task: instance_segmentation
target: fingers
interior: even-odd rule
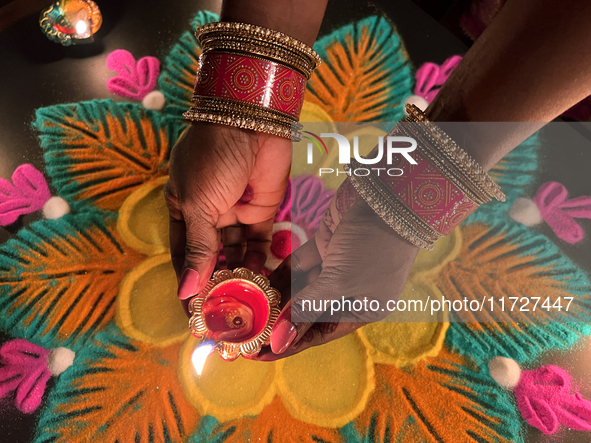
[[[311,324],[298,323],[300,324],[292,323],[291,296],[292,291],[297,292],[317,280],[321,272],[320,266],[317,266],[304,273],[294,274],[290,268],[290,256],[270,276],[271,285],[279,290],[282,295],[282,311],[275,323],[271,336],[271,347],[274,353],[279,354],[285,351],[293,342],[298,336],[299,332],[305,333],[305,329],[309,328]]]
[[[300,303],[292,298],[284,308],[276,322],[270,337],[270,347],[274,354],[282,354],[291,346],[299,341],[320,317],[321,313],[313,311],[303,311]],[[305,285],[305,289],[298,293],[298,300],[300,300],[299,294],[308,292],[315,293],[322,290],[322,282],[317,278],[320,273],[319,268],[313,268],[317,273],[310,272],[310,275],[306,274],[306,282],[292,282],[292,290],[294,285],[301,286]],[[293,321],[296,319],[304,321]]]
[[[273,218],[263,222],[254,224],[249,226],[245,225],[235,225],[226,227],[222,229],[222,241],[228,268],[233,269],[242,265],[256,273],[261,272],[266,262],[269,253],[272,240]]]
[[[291,256],[288,256],[269,276],[270,285],[274,288],[278,290],[281,295],[281,302],[280,306],[282,310],[286,306],[290,299],[292,281],[291,260]]]
[[[177,277],[177,281],[180,280],[185,259],[186,229],[185,223],[176,194],[173,190],[169,180],[165,186],[164,191],[166,202],[169,212],[169,239],[171,251],[171,259]]]
[[[314,236],[315,241],[317,248],[318,254],[322,261],[326,257],[329,244],[330,244],[333,234],[331,230],[326,223],[324,217],[317,231]]]
[[[275,324],[275,328],[284,322],[290,323],[290,319],[291,315],[289,306],[290,302],[290,297],[292,289],[296,291],[317,279],[320,274],[321,270],[319,266],[303,274],[299,274],[294,278],[290,268],[290,257],[288,257],[270,274],[269,278],[271,286],[279,291],[281,295],[281,304],[280,306],[282,310]],[[259,355],[267,353],[272,353],[269,346],[265,346]],[[250,357],[250,359],[258,360],[257,356]]]
[[[271,337],[271,348],[275,354],[279,354],[283,352],[295,341],[305,333],[307,329],[311,326],[312,322],[300,323],[295,324],[291,322],[292,314],[290,296],[293,289],[297,292],[302,288],[316,281],[321,272],[320,265],[322,263],[314,237],[293,252],[271,275],[270,279],[273,286],[280,290],[284,307],[275,324]]]
[[[388,313],[379,308],[379,302],[368,295],[347,296],[347,288],[324,273],[310,278],[311,270],[306,276],[306,281],[293,281],[290,289],[295,293],[281,313],[273,329],[270,340],[270,350],[264,352],[261,356],[271,352],[275,357],[266,356],[267,360],[295,354],[309,347],[318,345],[340,337],[353,331],[362,325],[380,320]],[[312,268],[320,273],[320,267]]]
[[[183,219],[178,219],[172,216],[171,213],[169,220],[169,240],[171,251],[171,260],[177,277],[177,281],[179,281],[181,276],[185,258],[186,227]]]
[[[200,292],[210,278],[216,264],[219,250],[220,238],[220,233],[215,227],[215,223],[204,214],[200,213],[197,207],[192,214],[185,215],[186,230],[185,261],[182,275],[179,282],[178,295],[179,299],[186,299]]]

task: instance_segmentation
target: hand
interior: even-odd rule
[[[229,268],[244,266],[257,273],[262,270],[270,245],[274,215],[286,189],[291,160],[291,144],[290,140],[264,133],[258,133],[229,126],[197,122],[189,126],[172,150],[170,164],[170,178],[165,188],[165,196],[170,216],[170,241],[172,261],[179,283],[178,296],[186,305],[190,297],[200,292],[209,280],[217,262],[221,238]]]
[[[271,361],[298,353],[310,347],[326,343],[348,334],[369,322],[381,320],[389,314],[388,310],[381,310],[389,300],[396,300],[403,290],[419,249],[402,238],[383,221],[362,199],[358,198],[346,213],[329,240],[324,261],[317,247],[318,235],[293,253],[270,277],[272,285],[280,290],[286,303],[274,327],[271,337],[271,346],[264,348],[255,360]],[[330,309],[332,300],[363,300],[366,296],[369,301],[376,300],[381,307],[376,311],[369,309],[358,312],[341,311],[331,317]],[[302,311],[303,301],[323,303],[326,299],[328,312]],[[306,320],[292,323],[291,318]],[[292,288],[297,293],[289,299]],[[321,223],[320,233],[324,229]]]

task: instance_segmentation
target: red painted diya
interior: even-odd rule
[[[189,321],[189,326],[192,334],[197,337],[213,341],[221,357],[226,360],[234,360],[240,355],[248,357],[258,354],[264,344],[268,346],[272,328],[280,312],[279,306],[281,298],[280,292],[271,287],[268,279],[245,268],[238,268],[233,271],[229,270],[221,270],[216,272],[200,294],[192,299],[189,305],[189,310],[192,315]]]

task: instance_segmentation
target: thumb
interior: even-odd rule
[[[322,303],[322,297],[318,297],[318,294],[327,294],[330,299],[331,286],[325,285],[321,277],[312,282],[296,295],[292,297],[277,319],[271,334],[270,341],[271,349],[274,354],[281,354],[301,340],[306,340],[305,336],[308,331],[319,319],[323,313],[310,309],[306,309],[303,300],[310,301],[317,299]]]
[[[197,294],[203,289],[213,273],[218,257],[220,245],[220,233],[216,228],[214,223],[200,211],[193,210],[192,213],[185,218],[185,227],[184,264],[180,280],[179,281],[178,294],[179,299],[184,300]]]
[[[211,276],[216,264],[219,250],[220,236],[215,226],[214,217],[208,216],[203,210],[201,205],[186,201],[181,207],[175,193],[170,191],[171,187],[167,186],[165,194],[170,216],[169,235],[172,262],[179,282],[177,294],[180,300],[185,300],[199,293],[204,287]]]

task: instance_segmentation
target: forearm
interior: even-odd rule
[[[560,0],[512,0],[506,4],[491,25],[468,52],[428,109],[427,114],[434,121],[501,122],[548,122],[591,93],[591,59],[588,55],[588,49],[591,45],[591,3],[586,0],[573,0],[566,8]],[[517,125],[506,131],[492,131],[479,135],[469,135],[464,147],[478,161],[488,169],[525,138],[542,125],[533,125]]]
[[[328,0],[224,0],[222,8],[221,21],[239,22],[257,25],[278,31],[302,41],[311,47],[317,36],[324,14]]]

